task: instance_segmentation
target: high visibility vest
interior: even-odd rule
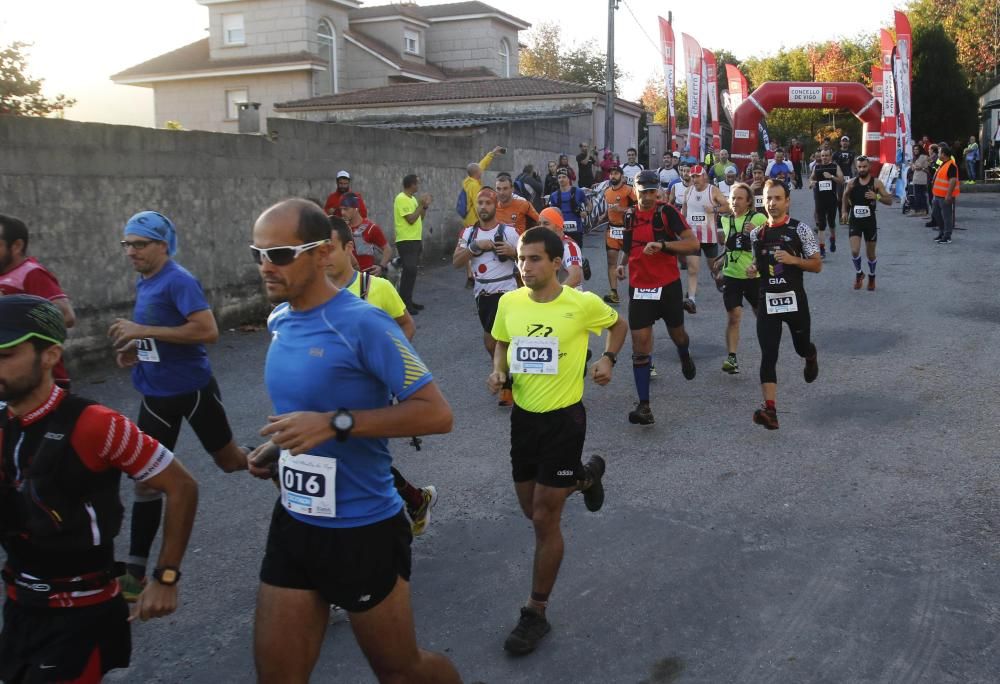
[[[953,158],[945,162],[941,166],[935,174],[932,189],[932,195],[935,197],[947,197],[949,184],[948,173],[948,169],[956,166]],[[956,183],[951,197],[957,197],[960,193],[956,174]]]

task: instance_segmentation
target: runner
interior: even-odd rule
[[[748,275],[747,270],[754,260],[749,237],[751,230],[766,223],[765,216],[752,210],[753,196],[750,186],[743,183],[735,183],[730,193],[731,213],[720,218],[725,242],[725,252],[714,262],[713,270],[722,272],[724,287],[723,299],[727,314],[726,342],[728,355],[722,366],[722,370],[730,374],[740,373],[737,352],[739,343],[743,301],[747,300],[756,316],[760,289],[758,279]]]
[[[662,164],[657,171],[659,175],[661,192],[665,195],[669,189],[671,182],[680,178],[676,165],[680,158],[680,152],[674,152],[665,152],[662,156]]]
[[[695,378],[696,368],[688,349],[689,339],[684,327],[684,312],[677,256],[696,253],[700,246],[697,238],[681,216],[670,204],[657,202],[658,178],[656,171],[642,172],[637,178],[638,205],[627,218],[623,242],[623,253],[618,268],[618,279],[625,279],[625,259],[627,259],[629,282],[629,322],[633,352],[633,371],[638,397],[637,407],[629,413],[629,423],[649,425],[654,423],[649,396],[653,325],[659,319],[663,319],[672,340],[677,348],[684,377],[689,380]]]
[[[292,199],[266,209],[254,225],[252,251],[270,302],[278,305],[267,320],[271,338],[264,378],[275,411],[260,434],[271,439],[253,452],[251,470],[256,477],[270,478],[272,461],[278,459],[282,492],[274,510],[261,569],[253,646],[259,683],[308,682],[320,652],[332,603],[347,609],[355,638],[379,681],[459,683],[460,677],[446,657],[417,648],[410,600],[411,532],[393,482],[387,438],[449,432],[453,414],[429,372],[394,322],[383,312],[337,289],[323,274],[330,250],[330,225],[323,213],[307,202]]]
[[[579,245],[563,233],[563,220],[561,212],[553,207],[547,207],[540,214],[539,225],[556,233],[562,242],[563,246],[563,255],[558,274],[562,279],[561,284],[583,291],[583,258]]]
[[[117,412],[56,387],[52,372],[61,357],[66,334],[62,313],[52,302],[32,295],[0,296],[0,402],[0,440],[2,447],[0,490],[0,540],[8,556],[2,573],[6,588],[0,649],[0,679],[6,682],[71,682],[95,684],[111,669],[128,667],[131,653],[130,621],[167,616],[177,609],[179,572],[197,509],[197,484],[172,453]],[[130,614],[114,576],[114,541],[123,520],[119,486],[121,472],[167,497],[167,516],[154,577],[138,598]]]
[[[362,216],[360,209],[360,199],[352,193],[348,193],[340,200],[340,215],[347,223],[352,234],[354,247],[353,254],[361,271],[365,271],[375,276],[381,276],[388,272],[388,267],[392,257],[393,253],[381,228],[376,224]],[[375,262],[376,252],[380,255],[379,263]]]
[[[520,612],[520,619],[503,646],[514,655],[530,654],[551,628],[545,614],[562,559],[564,542],[559,525],[567,496],[581,490],[587,510],[600,511],[604,500],[603,478],[605,459],[593,455],[585,466],[581,460],[586,431],[586,412],[582,401],[589,334],[609,330],[604,353],[591,369],[593,382],[607,386],[627,332],[625,322],[593,293],[579,292],[560,284],[556,277],[563,246],[553,233],[540,227],[528,230],[518,242],[518,263],[526,286],[502,296],[492,332],[497,341],[493,370],[486,383],[494,394],[516,377],[514,386],[515,405],[511,415],[511,469],[518,501],[525,516],[532,521],[535,532],[535,549],[530,598]]]
[[[716,217],[718,212],[725,213],[730,211],[728,200],[717,187],[710,184],[703,166],[697,165],[690,170],[691,186],[685,191],[682,212],[688,224],[700,243],[700,251],[710,263],[718,257],[718,235]],[[692,314],[696,313],[696,298],[698,283],[697,279],[700,268],[701,254],[697,252],[686,257],[687,270],[688,292],[683,301],[684,310]]]
[[[671,204],[680,211],[683,207],[684,197],[691,184],[691,164],[686,160],[681,160],[677,166],[679,177],[670,182],[665,200]]]
[[[561,166],[556,173],[560,188],[549,196],[548,204],[559,209],[562,213],[564,221],[564,232],[575,240],[582,249],[583,246],[583,235],[582,216],[589,211],[586,194],[583,190],[572,185],[570,178],[570,169]]]
[[[870,164],[867,156],[861,155],[855,161],[857,176],[848,181],[843,197],[841,221],[848,223],[852,258],[856,271],[854,286],[855,290],[861,289],[864,282],[860,252],[862,237],[865,242],[869,270],[868,291],[874,291],[876,287],[875,283],[877,259],[876,253],[877,239],[877,225],[875,212],[877,200],[891,207],[893,197],[887,190],[880,179],[870,176]]]
[[[599,223],[607,223],[606,245],[609,291],[607,295],[603,298],[606,303],[618,306],[620,302],[617,288],[618,284],[617,268],[619,255],[622,245],[625,212],[637,203],[634,187],[624,182],[622,167],[616,166],[611,169],[610,184],[604,191],[604,198],[607,209],[605,215],[601,217]],[[662,173],[658,173],[658,177],[662,184]]]
[[[483,188],[475,198],[479,219],[476,225],[466,228],[459,240],[453,254],[453,265],[458,269],[470,264],[475,278],[474,296],[483,333],[483,342],[489,357],[493,358],[496,342],[490,333],[496,316],[499,300],[504,293],[517,289],[515,261],[518,235],[513,226],[498,221],[496,214],[497,193],[489,188]],[[510,386],[501,389],[499,406],[510,407],[513,402]]]
[[[780,147],[775,150],[775,157],[768,162],[765,174],[768,178],[777,180],[790,187],[793,179],[793,171],[792,164],[785,159],[785,149]]]
[[[750,186],[754,196],[754,201],[753,210],[757,213],[762,213],[766,218],[766,212],[764,199],[765,169],[763,163],[757,163],[752,167]]]
[[[725,168],[723,177],[718,181],[717,185],[721,193],[728,198],[730,195],[732,187],[737,183],[737,171],[736,167],[730,164]]]
[[[219,336],[217,324],[199,283],[194,276],[171,258],[177,250],[177,237],[173,222],[155,211],[143,211],[131,217],[124,227],[122,245],[136,272],[136,301],[132,320],[117,318],[108,330],[119,367],[132,367],[132,385],[143,396],[136,425],[171,452],[175,447],[182,424],[186,420],[206,451],[210,453],[220,469],[228,473],[247,468],[247,451],[235,443],[221,399],[221,393],[211,369],[205,345],[215,343]],[[148,559],[162,516],[162,493],[140,481],[136,481],[131,517],[131,535],[126,575],[119,577],[125,599],[135,601],[145,584]]]
[[[838,150],[832,153],[832,160],[840,169],[846,185],[846,180],[853,176],[853,164],[855,156],[850,148],[850,138],[846,135],[841,137]],[[836,187],[837,195],[837,207],[841,206],[845,185],[839,185]]]
[[[815,211],[815,220],[818,233],[818,239],[821,258],[826,256],[824,233],[825,229],[829,226],[830,234],[830,252],[834,253],[836,249],[836,225],[838,206],[838,195],[842,195],[841,187],[845,182],[845,178],[838,164],[833,162],[831,150],[823,149],[820,153],[820,161],[814,167],[809,179],[809,186],[813,191]]]
[[[627,184],[633,185],[636,177],[640,172],[644,170],[644,166],[637,162],[637,149],[629,147],[626,154],[627,158],[626,163],[621,165],[622,172]]]
[[[537,224],[538,218],[538,213],[529,201],[523,197],[514,195],[512,176],[505,172],[501,172],[497,177],[495,184],[497,199],[497,213],[507,224],[514,227],[519,236],[527,229]]]
[[[768,220],[766,225],[752,230],[750,235],[754,253],[754,263],[747,269],[747,275],[754,277],[760,274],[760,297],[757,319],[757,335],[761,350],[760,378],[764,404],[753,413],[753,422],[772,430],[778,429],[776,406],[777,380],[776,370],[783,322],[788,324],[796,354],[805,359],[804,376],[806,383],[812,383],[818,375],[817,349],[810,339],[811,320],[802,275],[804,271],[819,273],[823,267],[815,236],[811,228],[788,215],[790,204],[790,190],[782,183],[770,179],[765,186],[766,205]]]

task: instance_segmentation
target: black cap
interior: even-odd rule
[[[38,338],[56,344],[63,344],[66,338],[66,330],[62,312],[56,306],[46,299],[31,295],[9,295],[0,297],[0,348],[8,348],[16,346],[33,338]]]
[[[659,189],[659,175],[656,171],[650,170],[644,170],[637,175],[634,182],[636,189],[641,192],[647,190]]]

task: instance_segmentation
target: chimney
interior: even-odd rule
[[[238,103],[238,132],[242,134],[256,134],[260,133],[260,103],[254,102]]]

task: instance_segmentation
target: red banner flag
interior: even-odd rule
[[[895,50],[895,42],[891,34],[887,30],[881,29],[880,34],[882,81],[883,85],[882,100],[882,120],[880,160],[884,163],[895,164],[896,160],[897,131],[896,118],[896,94],[893,70],[893,54]]]
[[[712,122],[712,150],[721,149],[721,144],[718,87],[717,80],[717,69],[715,55],[710,51],[706,49],[703,52],[704,67],[707,77],[706,89]]]
[[[702,81],[703,57],[702,50],[698,42],[687,34],[682,34],[684,44],[687,85],[689,131],[688,139],[690,156],[700,161],[702,157],[702,121],[700,113],[703,98],[702,91],[703,86]]]
[[[670,137],[669,148],[672,151],[676,149],[676,134],[677,130],[675,108],[675,62],[674,57],[675,41],[672,26],[668,21],[661,17],[659,19],[661,43],[661,50],[663,62],[665,85],[668,104],[669,120],[669,133]]]
[[[903,148],[904,162],[908,163],[913,161],[913,151],[910,141],[916,139],[911,128],[912,103],[911,96],[912,34],[910,24],[906,15],[902,12],[895,11],[895,23],[897,51],[895,69],[897,96],[897,105],[901,126],[900,134]]]

